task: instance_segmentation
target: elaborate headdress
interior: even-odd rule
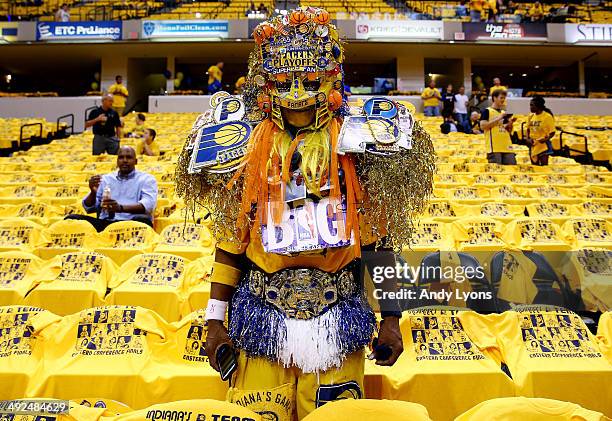
[[[338,111],[343,105],[343,75],[342,64],[344,59],[343,50],[336,27],[331,22],[329,14],[326,10],[307,7],[297,9],[284,16],[277,16],[257,26],[253,34],[256,44],[256,48],[250,59],[248,81],[252,86],[251,95],[256,95],[255,101],[260,109],[271,117],[272,121],[280,128],[285,128],[280,108],[301,110],[313,107],[316,112],[314,129],[320,129],[330,122],[333,113]]]

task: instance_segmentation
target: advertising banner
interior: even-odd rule
[[[603,24],[586,23],[582,24],[565,24],[565,41],[568,43],[595,43],[612,44],[612,24]]]
[[[19,23],[15,22],[0,22],[0,43],[7,42],[13,42],[17,41],[18,29]]]
[[[412,21],[400,20],[396,21],[390,20],[356,20],[356,39],[426,39],[443,40],[443,21]]]
[[[142,22],[142,38],[147,39],[166,38],[164,39],[179,38],[228,38],[229,30],[229,26],[228,21],[216,20],[211,21],[201,20],[146,20]]]
[[[36,32],[36,39],[42,41],[69,40],[117,40],[121,39],[122,31],[122,21],[99,21],[97,22],[38,22]]]
[[[528,23],[524,24],[512,23],[462,23],[465,41],[494,40],[531,41],[547,41],[547,28],[545,23]]]

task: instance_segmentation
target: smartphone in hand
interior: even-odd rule
[[[236,355],[233,348],[228,344],[222,344],[217,350],[216,354],[216,358],[219,369],[221,380],[224,381],[228,380],[237,368],[237,362]]]

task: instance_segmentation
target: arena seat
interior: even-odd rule
[[[42,247],[37,248],[35,253],[43,259],[50,259],[58,255],[70,252],[87,251],[92,251],[98,242],[98,234],[94,227],[86,221],[76,220],[59,220],[44,230],[44,235],[48,243]]]
[[[102,305],[110,281],[117,268],[111,259],[94,252],[80,251],[59,255],[48,261],[38,274],[40,282],[33,290],[29,292],[24,301],[26,305],[37,306],[49,310],[59,315],[67,315],[88,308]]]
[[[612,273],[612,251],[608,250],[595,250],[583,249],[566,254],[561,269],[563,276],[567,283],[567,289],[573,294],[580,296],[580,305],[574,306],[579,310],[584,310],[596,312],[604,312],[612,308],[612,286],[610,283],[610,273]]]
[[[417,281],[417,285],[422,288],[426,287],[429,291],[438,291],[442,289],[453,292],[451,299],[442,301],[431,299],[429,303],[421,305],[446,305],[466,307],[472,310],[486,313],[498,311],[498,307],[495,298],[493,287],[485,275],[483,267],[475,257],[465,253],[444,251],[427,254],[421,262],[419,270],[420,276]],[[454,290],[459,291],[479,293],[488,293],[489,298],[473,298],[463,299],[457,296]],[[457,271],[458,267],[462,268],[460,275]],[[449,271],[454,273],[448,275]]]
[[[166,320],[170,322],[178,321],[182,315],[189,313],[192,310],[184,310],[189,307],[185,302],[191,288],[201,284],[210,273],[211,265],[198,260],[192,262],[182,257],[163,253],[148,253],[135,256],[124,263],[114,275],[108,286],[112,290],[104,302],[109,305],[134,305],[143,307],[154,311]]]
[[[47,313],[47,311],[35,308],[19,306],[0,307],[0,329],[3,333],[0,338],[0,380],[2,384],[0,395],[3,399],[16,399],[26,396],[28,385],[39,367],[39,363],[44,356],[36,338],[32,333],[31,318],[40,312]]]
[[[305,421],[342,421],[347,419],[347,417],[353,417],[362,421],[378,421],[382,418],[387,417],[393,417],[394,420],[401,421],[430,421],[429,413],[425,407],[416,403],[400,401],[363,399],[356,400],[348,399],[343,399],[338,401],[330,402],[318,408],[303,419]]]
[[[45,262],[33,254],[20,251],[8,251],[0,253],[0,306],[7,306],[22,303],[27,293],[39,283],[39,272]]]
[[[465,313],[474,313],[464,309],[439,306],[431,306],[405,311],[400,323],[404,344],[404,351],[392,368],[375,365],[370,359],[366,361],[366,374],[368,378],[375,376],[381,398],[414,402],[426,407],[432,419],[437,420],[451,419],[480,402],[494,397],[507,396],[514,396],[514,386],[512,380],[500,368],[499,361],[482,352],[473,340],[459,316]],[[475,381],[479,384],[478,388],[471,387]]]
[[[501,314],[481,315],[474,312],[460,312],[459,318],[471,340],[487,355],[503,360],[507,365],[512,377],[517,395],[527,397],[541,397],[573,402],[589,409],[607,414],[612,412],[612,401],[601,398],[601,390],[609,390],[612,382],[612,366],[599,351],[597,340],[577,314],[564,308],[551,306],[529,306],[516,307]]]
[[[572,250],[568,242],[572,239],[548,218],[524,217],[515,219],[506,225],[503,239],[511,248],[526,250],[536,250],[540,251],[547,250],[561,251],[566,250]]]
[[[454,421],[478,421],[487,418],[492,414],[501,419],[541,419],[548,416],[553,412],[555,417],[570,419],[577,418],[599,420],[604,421],[607,417],[600,412],[590,410],[570,402],[539,398],[530,398],[522,397],[510,397],[494,399],[480,403],[473,408],[458,416]]]
[[[155,252],[170,253],[192,260],[202,257],[214,254],[214,241],[210,232],[206,226],[192,223],[179,223],[170,225],[164,228],[160,234],[161,240],[155,248]]]
[[[100,233],[99,237],[101,241],[99,246],[94,250],[105,255],[106,255],[115,261],[119,265],[124,263],[133,256],[153,251],[158,241],[159,237],[151,227],[141,222],[129,221],[122,221],[109,225],[106,229]]]
[[[597,337],[600,349],[612,364],[612,312],[608,311],[607,312],[603,312],[598,322],[597,331]]]
[[[43,227],[25,218],[7,218],[0,221],[0,251],[7,251],[18,250],[27,252],[31,252],[48,243],[43,233]]]
[[[542,254],[535,252],[503,251],[495,254],[490,262],[491,280],[495,290],[500,311],[508,310],[515,304],[545,304],[562,306],[566,304],[562,290],[562,285],[555,272]]]

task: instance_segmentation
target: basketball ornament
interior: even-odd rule
[[[384,157],[391,157],[403,150],[411,149],[412,129],[415,119],[405,106],[383,97],[374,97],[365,101],[363,107],[351,107],[351,113],[344,120],[339,139],[339,153],[368,153]]]
[[[223,91],[219,91],[212,95],[209,100],[209,103],[212,109],[216,108],[219,103],[222,99],[230,96],[229,92]]]

